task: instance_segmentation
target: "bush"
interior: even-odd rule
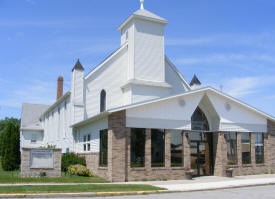
[[[73,153],[67,153],[62,155],[62,166],[61,164],[62,170],[63,172],[67,172],[69,167],[73,165],[81,165],[86,166],[86,161],[84,157],[81,157]]]
[[[84,166],[82,165],[72,165],[74,166],[70,166],[68,169],[69,176],[70,175],[82,176],[87,177],[92,177],[92,175],[91,171]]]

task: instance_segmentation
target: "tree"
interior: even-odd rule
[[[14,124],[15,125],[21,126],[20,125],[20,120],[19,120],[15,118],[10,118],[6,117],[5,119],[1,120],[0,121],[0,156],[2,156],[1,153],[2,146],[1,148],[2,143],[2,139],[5,129],[7,126],[8,122],[10,122]]]
[[[3,169],[7,171],[10,171],[19,169],[20,163],[20,154],[19,127],[18,122],[17,124],[12,121],[8,121],[6,128],[2,135],[1,146],[1,157],[2,155],[1,161]]]

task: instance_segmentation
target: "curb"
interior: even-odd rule
[[[164,190],[152,191],[148,191],[118,192],[99,192],[79,193],[53,193],[33,194],[0,194],[0,198],[54,198],[52,197],[59,198],[65,198],[72,197],[70,198],[81,197],[98,197],[115,196],[136,195],[158,194],[165,193],[176,193],[193,192],[206,191],[210,191],[226,189],[231,189],[249,187],[255,187],[262,186],[275,185],[275,183],[267,183],[265,184],[244,185],[241,185],[233,186],[214,188],[210,188],[191,190],[178,190],[174,191]]]

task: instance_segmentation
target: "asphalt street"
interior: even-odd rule
[[[239,188],[229,189],[219,190],[207,191],[189,192],[179,193],[161,194],[147,195],[129,196],[125,196],[103,197],[95,197],[92,199],[222,199],[233,199],[231,198],[238,199],[275,199],[275,185],[269,186],[261,186],[253,187]],[[86,198],[66,198],[69,199],[88,199]]]

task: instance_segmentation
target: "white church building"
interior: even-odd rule
[[[121,44],[119,48],[91,71],[86,75],[79,59],[72,70],[71,87],[69,91],[63,95],[63,77],[58,78],[57,100],[53,105],[23,104],[22,108],[21,137],[21,148],[35,148],[51,146],[62,149],[63,153],[72,152],[85,156],[88,168],[96,175],[111,181],[129,181],[145,179],[181,179],[185,177],[184,168],[194,168],[194,175],[200,176],[211,175],[224,176],[228,167],[234,168],[234,175],[256,174],[275,171],[275,118],[230,96],[211,87],[202,87],[200,82],[195,75],[191,83],[187,83],[183,76],[165,54],[164,35],[167,20],[144,9],[142,0],[141,7],[117,28],[121,33]]]

